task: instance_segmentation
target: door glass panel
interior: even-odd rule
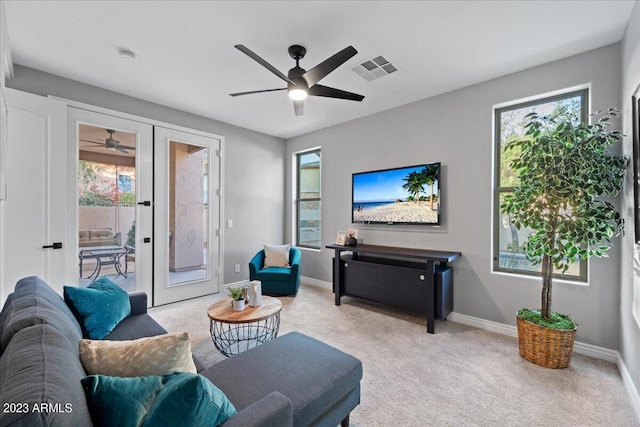
[[[128,291],[135,291],[135,226],[136,202],[136,134],[83,124],[79,124],[78,200],[78,285],[85,286],[98,277],[105,275]]]
[[[209,158],[209,149],[205,147],[171,140],[169,144],[169,286],[173,285],[208,279],[208,254],[209,216],[208,201],[210,200],[208,180]]]

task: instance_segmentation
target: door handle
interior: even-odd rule
[[[145,237],[144,239],[143,237],[143,242],[145,243],[149,243],[151,242],[151,238],[149,237]]]
[[[149,201],[142,201],[144,202],[139,202],[136,204],[146,206],[151,206],[151,202]]]
[[[62,249],[62,242],[55,242],[51,245],[45,245],[41,247],[44,249],[50,249],[48,248],[57,249]]]

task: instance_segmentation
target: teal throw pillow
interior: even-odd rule
[[[84,390],[88,408],[94,427],[104,426],[135,427],[141,426],[144,419],[164,385],[162,376],[124,378],[99,375],[84,377],[81,381]]]
[[[140,426],[144,427],[175,426],[180,425],[210,427],[218,426],[237,413],[233,405],[222,392],[205,377],[190,373],[175,373],[161,376],[123,378],[94,375],[81,379],[94,426]]]
[[[85,338],[96,339],[102,339],[106,336],[124,319],[130,315],[131,309],[129,297],[127,292],[104,275],[85,288],[80,287],[64,286],[64,300],[69,306],[81,325]]]
[[[206,378],[200,375],[189,373],[175,373],[165,376],[166,381],[164,389],[160,392],[153,406],[144,422],[143,427],[150,427],[163,426],[170,427],[182,425],[187,426],[218,426],[237,413],[235,408],[223,392]]]

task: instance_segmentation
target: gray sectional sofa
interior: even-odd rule
[[[60,295],[39,278],[33,276],[19,280],[13,293],[9,295],[0,315],[0,405],[0,426],[92,426],[91,419],[80,380],[87,375],[79,358],[78,343],[82,338],[81,327]],[[206,377],[225,393],[239,413],[222,424],[226,427],[275,426],[348,426],[350,412],[359,404],[362,364],[358,359],[301,333],[290,333],[270,342],[206,368],[194,358],[199,374]],[[167,333],[147,312],[147,298],[145,293],[130,293],[131,313],[104,339],[115,340],[127,340]]]

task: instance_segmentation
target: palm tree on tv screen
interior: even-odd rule
[[[415,201],[416,199],[419,206],[420,204],[420,193],[424,192],[424,184],[426,183],[422,174],[414,171],[412,171],[404,178],[405,184],[403,184],[402,188],[408,191],[414,198]]]
[[[437,179],[438,175],[438,165],[427,165],[420,173],[423,184],[426,184],[430,186],[430,209],[433,210],[434,200],[434,185]]]

